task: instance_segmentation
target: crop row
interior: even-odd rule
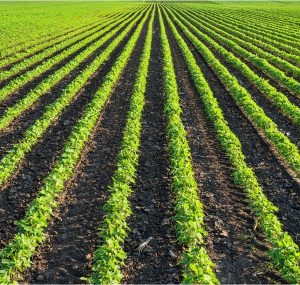
[[[298,283],[300,280],[299,258],[300,254],[299,249],[287,232],[283,232],[281,224],[276,216],[277,209],[265,196],[260,186],[252,169],[246,164],[240,141],[230,129],[224,117],[216,99],[212,91],[187,44],[179,33],[174,23],[181,27],[180,28],[196,46],[200,45],[195,38],[191,36],[185,26],[181,24],[169,9],[167,13],[164,9],[164,14],[171,30],[178,44],[183,56],[190,74],[202,101],[203,101],[208,117],[214,125],[215,131],[218,139],[224,152],[228,155],[233,167],[233,174],[235,183],[244,189],[247,196],[247,200],[258,219],[261,226],[266,236],[266,240],[273,245],[269,253],[274,263],[280,271],[283,277],[289,282]],[[207,54],[202,53],[209,65],[213,65],[216,61],[212,56],[208,58]],[[225,77],[226,70],[219,68],[220,72],[214,69],[219,77]],[[171,15],[172,19],[168,16]]]
[[[49,175],[44,180],[43,184],[36,197],[32,202],[27,210],[24,218],[18,221],[19,231],[4,249],[0,251],[1,264],[0,271],[0,284],[11,284],[14,280],[19,279],[19,275],[22,271],[30,266],[30,260],[36,249],[45,239],[45,229],[56,207],[58,206],[57,199],[60,193],[64,190],[66,182],[73,176],[75,168],[80,158],[81,153],[86,143],[90,138],[105,105],[113,88],[117,82],[136,43],[142,29],[149,14],[150,10],[148,10],[137,27],[110,71],[105,77],[103,82],[91,101],[87,106],[85,111],[74,127],[68,139],[60,156]],[[141,14],[132,21],[131,28],[138,20],[142,16]]]
[[[246,64],[239,58],[234,55],[208,36],[196,28],[197,22],[190,17],[189,18],[189,22],[184,14],[179,14],[175,12],[179,19],[183,22],[203,41],[212,49],[218,54],[220,55],[222,59],[236,69],[244,76],[265,96],[275,105],[288,117],[297,125],[300,126],[300,108],[289,101],[289,100],[284,94],[280,92],[275,88],[266,80],[258,75]]]
[[[289,12],[284,14],[283,10],[279,10],[282,13],[274,14],[272,10],[273,9],[266,8],[268,9],[264,9],[264,11],[254,10],[253,13],[249,13],[247,8],[246,10],[234,9],[233,12],[236,13],[236,17],[243,19],[243,18],[250,23],[253,21],[253,22],[257,22],[255,26],[264,28],[265,30],[269,32],[273,31],[274,30],[270,27],[278,27],[277,31],[287,32],[290,25],[293,27],[296,24],[292,22],[296,19],[295,18],[289,17]],[[295,30],[288,33],[287,34],[288,37],[295,36],[295,37],[299,37],[299,32]],[[224,14],[232,16],[233,15],[228,12],[231,10],[226,9]],[[260,19],[260,23],[256,21],[258,17],[262,17],[260,16],[265,16]],[[280,19],[284,21],[284,22],[279,23],[278,20]],[[275,28],[274,29],[276,32]]]
[[[271,8],[269,11],[269,7],[263,11],[256,10],[255,13],[251,14],[244,11],[238,10],[236,11],[238,16],[245,17],[245,19],[249,20],[250,21],[254,21],[258,18],[256,17],[264,16],[266,16],[261,19],[261,23],[257,23],[258,27],[262,24],[267,29],[268,29],[268,25],[269,23],[271,27],[278,27],[278,31],[283,31],[287,32],[289,27],[295,27],[299,24],[298,19],[293,16],[290,12],[291,11],[286,11],[280,10],[280,13],[275,14]],[[295,30],[293,31],[289,31],[291,32],[287,35],[291,37],[294,36],[298,38],[300,37],[299,32],[300,31]],[[278,20],[282,20],[283,22],[278,23]]]
[[[74,26],[71,28],[65,30],[60,34],[54,36],[51,34],[41,38],[36,38],[31,41],[26,41],[22,44],[13,47],[9,47],[4,50],[1,50],[0,67],[1,69],[7,65],[10,65],[15,63],[26,57],[30,56],[36,53],[40,52],[61,42],[75,34],[79,33],[84,30],[95,27],[104,20],[108,19],[115,15],[109,14],[105,14],[100,17],[100,23],[98,19],[98,21],[91,23],[82,24],[82,22],[80,26],[74,28]]]
[[[273,144],[279,153],[296,173],[300,177],[300,155],[297,146],[291,142],[287,136],[280,131],[275,123],[267,116],[262,108],[256,104],[247,90],[239,84],[238,80],[227,70],[213,54],[185,25],[171,12],[170,12],[175,22],[189,39],[215,73],[229,92],[233,97],[237,103],[245,113],[253,122],[266,136]]]
[[[62,31],[62,33],[57,35],[49,34],[42,36],[44,37],[35,38],[30,41],[31,40],[20,42],[14,46],[10,46],[5,48],[6,49],[1,49],[0,54],[0,60],[6,59],[8,57],[12,57],[17,54],[26,50],[26,49],[30,49],[38,45],[41,45],[49,41],[56,40],[54,39],[59,39],[60,37],[64,37],[70,33],[75,32],[78,30],[86,28],[86,27],[94,25],[94,23],[92,23],[86,24],[88,23],[84,24],[74,28],[74,26],[66,29]],[[103,19],[105,16],[107,15],[103,15]]]
[[[183,284],[218,284],[219,282],[213,270],[214,266],[207,253],[204,246],[204,238],[207,234],[204,228],[204,217],[203,206],[199,199],[198,192],[198,187],[195,180],[192,166],[190,150],[181,116],[182,111],[179,102],[178,88],[172,58],[171,49],[166,32],[161,12],[159,9],[159,18],[161,33],[161,39],[163,59],[164,88],[166,95],[165,111],[167,115],[168,122],[167,126],[168,144],[169,153],[172,178],[172,186],[175,196],[175,219],[178,241],[183,245],[184,249],[183,256],[181,262],[183,266]]]
[[[92,272],[88,279],[89,283],[94,284],[117,284],[121,282],[122,277],[121,268],[124,264],[126,254],[123,249],[123,245],[129,229],[126,221],[132,212],[129,198],[133,191],[132,186],[135,182],[137,165],[138,165],[141,130],[142,118],[142,114],[145,103],[145,94],[147,83],[147,77],[150,59],[152,42],[153,20],[154,20],[155,10],[153,10],[148,26],[147,34],[134,85],[126,124],[123,134],[122,144],[116,162],[116,170],[113,176],[113,183],[109,189],[110,195],[103,208],[104,217],[99,230],[100,243],[94,254]]]
[[[5,109],[4,114],[0,118],[0,130],[4,130],[10,124],[20,115],[28,109],[38,100],[56,85],[60,81],[85,60],[94,52],[96,51],[119,32],[123,28],[125,24],[129,23],[137,12],[133,13],[130,13],[118,19],[113,20],[111,24],[110,22],[107,27],[101,30],[100,34],[97,35],[98,40],[94,43],[90,45],[83,51],[79,54],[71,61],[70,61],[64,66],[53,73],[44,79],[41,82],[14,105],[9,107]],[[99,36],[104,35],[101,37]]]
[[[251,39],[238,32],[222,29],[219,21],[191,11],[188,4],[149,4],[101,16],[104,21],[99,25],[94,23],[65,32],[52,40],[65,39],[53,46],[45,41],[32,40],[32,55],[24,60],[0,76],[3,80],[47,58],[45,62],[8,83],[0,92],[0,101],[4,100],[11,94],[73,54],[74,58],[45,78],[14,105],[6,109],[0,120],[0,131],[4,130],[17,118],[32,106],[59,82],[87,60],[94,58],[74,79],[63,88],[59,97],[47,106],[43,114],[24,132],[23,137],[0,159],[0,188],[9,181],[32,149],[93,77],[118,47],[121,50],[108,73],[102,77],[100,86],[85,107],[64,145],[58,158],[43,181],[36,197],[29,205],[24,216],[17,222],[18,231],[0,252],[0,284],[11,284],[22,278],[22,272],[30,267],[32,257],[45,239],[47,226],[59,205],[58,200],[70,181],[82,156],[85,147],[98,125],[103,110],[114,88],[121,77],[142,33],[143,29],[147,30],[130,101],[130,106],[111,186],[108,190],[109,196],[102,209],[104,216],[99,228],[99,245],[94,253],[91,274],[82,279],[94,284],[117,284],[121,282],[126,256],[123,246],[129,230],[127,219],[132,213],[129,199],[132,194],[138,165],[142,120],[152,46],[153,33],[155,15],[158,13],[159,34],[162,53],[163,83],[165,99],[164,108],[167,120],[167,136],[175,214],[174,218],[177,237],[182,249],[180,264],[182,269],[182,284],[220,284],[215,272],[215,265],[205,247],[206,238],[204,206],[199,197],[199,188],[196,181],[186,132],[181,117],[180,97],[168,33],[174,38],[198,94],[203,103],[208,118],[212,124],[218,141],[230,160],[234,182],[246,193],[246,200],[257,219],[267,241],[271,246],[267,253],[285,280],[292,283],[300,284],[300,251],[297,245],[283,227],[276,215],[278,209],[265,195],[252,169],[247,165],[240,141],[230,128],[205,76],[202,72],[192,51],[202,56],[205,61],[249,120],[262,133],[295,173],[300,176],[300,151],[254,101],[251,95],[227,69],[218,58],[238,71],[296,125],[300,127],[300,109],[289,101],[287,97],[254,71],[244,60],[276,78],[281,85],[285,85],[296,94],[300,95],[299,82],[289,78],[265,59],[298,77],[299,69],[291,64],[251,44],[246,47],[246,41]],[[262,23],[261,36],[266,28]]]
[[[29,61],[29,63],[39,62],[39,59],[47,58],[47,55],[55,52],[60,50],[60,46],[63,47],[65,42],[71,41],[77,36],[84,35],[83,33],[88,33],[89,31],[93,32],[93,30],[97,30],[97,27],[100,27],[98,22],[91,25],[87,25],[86,27],[82,27],[77,30],[67,33],[60,37],[52,40],[47,41],[47,46],[43,45],[35,47],[38,49],[31,53],[27,51],[27,54],[18,53],[14,53],[14,57],[8,57],[0,61],[0,67],[2,70],[1,77],[1,81],[8,77],[14,75],[19,70],[20,72],[23,66],[25,67],[27,62]],[[102,26],[102,23],[107,21],[111,18],[117,17],[117,15],[112,15],[109,17],[101,17],[101,22],[100,26]],[[14,74],[12,70],[13,70],[15,69],[17,70]]]
[[[71,82],[70,82],[62,92],[61,96],[48,106],[42,116],[28,129],[25,132],[22,139],[10,149],[0,162],[0,186],[2,186],[10,177],[17,168],[22,162],[26,155],[38,141],[46,131],[59,116],[64,109],[71,103],[74,98],[91,77],[109,57],[111,54],[126,36],[141,17],[142,11],[139,15],[135,14],[129,19],[120,25],[125,25],[129,22],[131,23],[113,40],[101,54],[96,57],[92,63],[88,66]],[[114,31],[111,32],[113,35]]]
[[[286,38],[291,40],[294,36],[294,39],[299,40],[300,36],[299,31],[295,29],[291,31],[290,29],[291,27],[296,28],[297,26],[286,18],[284,17],[279,23],[280,16],[277,12],[275,17],[272,17],[270,13],[265,14],[268,11],[264,11],[263,14],[255,12],[256,13],[247,13],[240,11],[235,11],[236,18],[243,19],[247,22],[248,25],[254,24],[258,28],[263,30],[268,33],[272,33],[274,32],[280,36],[286,37]],[[224,15],[232,18],[232,14],[228,13],[228,11],[225,11]]]

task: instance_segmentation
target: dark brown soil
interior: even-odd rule
[[[269,200],[273,202],[279,208],[278,217],[282,223],[284,230],[288,231],[297,243],[300,244],[299,236],[300,222],[300,186],[296,179],[291,176],[278,158],[274,153],[271,146],[265,139],[263,135],[255,128],[253,123],[248,119],[237,105],[232,97],[227,91],[218,78],[207,64],[203,58],[192,46],[188,39],[185,38],[189,45],[202,71],[209,83],[216,97],[223,112],[225,118],[228,122],[231,129],[241,141],[243,153],[245,154],[247,164],[252,167],[260,184]]]
[[[281,131],[296,145],[300,148],[300,128],[295,124],[289,118],[283,114],[279,108],[274,104],[263,94],[262,94],[252,82],[246,78],[235,69],[224,61],[218,54],[215,50],[213,50],[214,56],[227,68],[229,72],[237,78],[241,86],[243,86],[250,93],[253,100],[264,110],[265,114],[273,120],[277,125],[280,131]],[[261,76],[259,72],[255,70],[256,73]],[[252,65],[250,69],[253,69]]]
[[[146,103],[143,115],[143,121],[139,164],[136,183],[131,201],[133,210],[133,214],[128,223],[131,230],[125,244],[125,250],[128,256],[123,271],[124,279],[121,281],[127,284],[142,284],[151,283],[155,284],[176,283],[180,282],[180,267],[176,265],[181,252],[176,243],[176,238],[172,218],[174,214],[171,187],[171,182],[169,170],[167,151],[166,128],[166,119],[163,113],[164,100],[161,50],[159,34],[160,32],[157,14],[154,23],[154,28],[151,58],[149,69],[148,83],[146,93]],[[139,245],[144,242],[149,238],[153,238],[143,250],[138,249]]]
[[[192,12],[196,17],[200,15],[203,17],[206,17],[208,15],[210,17],[209,21],[210,21],[212,20],[211,18],[216,16],[214,15],[206,14],[204,11],[204,14],[197,12]],[[257,45],[257,47],[258,47],[264,51],[274,55],[274,56],[278,56],[278,55],[275,51],[271,51],[262,47],[261,47]],[[284,59],[286,61],[294,65],[299,65],[299,63],[295,62],[292,61],[294,60]],[[287,71],[286,70],[286,74],[289,76],[293,77],[297,80],[299,80],[300,78],[291,74]],[[220,20],[222,21],[223,20],[219,18],[219,20]],[[257,44],[251,43],[255,45]],[[276,67],[280,69],[280,68],[276,66]],[[251,52],[250,48],[249,51]],[[212,24],[211,21],[210,24]],[[226,32],[228,32],[227,30]],[[283,70],[284,72],[284,69]]]
[[[115,160],[121,144],[123,127],[124,127],[129,106],[129,101],[133,86],[140,56],[142,51],[147,27],[145,26],[134,52],[130,59],[121,79],[113,92],[109,103],[106,107],[95,129],[94,134],[87,146],[84,154],[85,158],[77,170],[75,179],[70,184],[67,190],[60,200],[60,207],[55,211],[55,216],[47,230],[47,239],[33,258],[34,262],[31,268],[25,276],[25,280],[31,283],[83,283],[79,278],[89,275],[92,262],[92,255],[99,243],[98,232],[98,227],[101,223],[102,213],[101,209],[108,196],[107,188],[112,182],[111,178],[115,169]]]
[[[23,97],[21,95],[26,94],[47,77],[64,66],[66,64],[72,60],[86,48],[98,40],[103,36],[100,36],[85,45],[75,52],[70,55],[66,57],[62,60],[49,69],[39,74],[39,75],[23,85],[17,90],[10,95],[9,96],[1,105],[2,106],[6,107],[7,101],[9,101],[9,102],[18,100]],[[7,79],[0,83],[0,88],[2,88],[9,83],[10,79]],[[15,78],[19,76],[18,75],[11,78],[13,79],[17,79]],[[32,68],[27,69],[30,70],[34,68]]]
[[[295,95],[287,89],[287,87],[281,85],[275,80],[267,74],[263,72],[259,69],[256,67],[250,62],[238,55],[234,51],[230,49],[229,51],[231,52],[237,57],[249,66],[250,70],[251,69],[258,75],[266,80],[274,87],[280,92],[286,96],[293,104],[299,107],[300,107],[300,98]],[[228,50],[228,49],[223,43],[218,40],[214,38],[214,40],[220,44],[225,48]],[[239,74],[240,78],[242,75],[237,71],[236,70],[234,75]],[[253,85],[252,89],[256,87],[253,86],[255,85],[251,83],[247,85]],[[230,71],[234,70],[235,69],[231,67]],[[279,113],[282,113],[277,109],[279,108],[276,108]],[[247,79],[243,80],[246,81]],[[265,95],[260,95],[263,96]]]
[[[208,233],[207,242],[207,249],[210,256],[217,266],[216,270],[220,283],[251,283],[255,284],[270,283],[283,283],[278,274],[273,270],[267,267],[269,260],[266,256],[266,251],[270,246],[264,242],[263,234],[258,230],[254,230],[255,223],[253,214],[247,206],[246,197],[242,189],[235,186],[231,175],[230,164],[226,156],[221,150],[220,146],[216,139],[213,125],[208,121],[203,104],[193,84],[189,75],[179,48],[170,30],[168,30],[168,35],[172,49],[175,69],[177,75],[183,113],[182,117],[186,128],[191,149],[195,177],[199,186],[199,197],[204,205],[206,229]]]
[[[93,95],[99,87],[104,77],[110,69],[114,62],[116,57],[121,53],[123,46],[130,36],[134,29],[133,29],[124,40],[102,67],[89,81],[73,101],[66,109],[58,120],[48,129],[43,137],[33,148],[26,158],[23,165],[16,171],[12,179],[0,192],[0,209],[1,213],[0,222],[0,248],[4,246],[15,233],[17,228],[14,222],[23,217],[28,205],[36,195],[42,183],[43,179],[49,172],[62,150],[63,146],[71,131],[73,126],[79,118],[84,110],[86,105],[91,99]],[[33,115],[30,122],[33,123]]]

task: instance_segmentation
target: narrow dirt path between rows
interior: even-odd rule
[[[13,104],[17,101],[22,98],[29,92],[33,89],[47,77],[64,66],[66,64],[72,60],[78,55],[86,48],[98,40],[103,36],[101,36],[97,38],[88,43],[84,46],[70,55],[66,57],[57,63],[52,67],[41,73],[40,74],[24,84],[18,89],[14,92],[9,95],[6,100],[5,99],[1,105],[1,115],[3,110],[4,109],[9,105]],[[1,86],[2,87],[8,84],[10,80],[7,80],[0,84]]]
[[[223,112],[225,118],[228,122],[231,129],[241,141],[243,153],[245,154],[247,164],[252,167],[257,177],[259,182],[268,198],[279,208],[278,217],[284,226],[284,230],[288,231],[297,243],[300,244],[299,234],[300,224],[300,186],[296,180],[288,173],[282,162],[278,160],[271,148],[260,133],[248,119],[237,105],[232,97],[227,91],[218,78],[207,64],[201,55],[195,50],[190,42],[185,38],[197,60],[197,62],[210,85],[213,92],[216,97]]]
[[[108,196],[107,188],[112,182],[112,176],[115,169],[115,160],[121,144],[123,129],[125,125],[131,95],[139,60],[143,46],[147,27],[145,26],[136,48],[118,84],[112,94],[109,102],[105,109],[90,141],[83,154],[84,158],[76,171],[76,176],[60,199],[61,204],[55,213],[55,216],[47,230],[47,239],[33,258],[34,262],[26,275],[25,280],[31,283],[82,283],[80,277],[87,276],[90,272],[92,261],[92,255],[99,242],[98,230],[102,217],[102,207]]]
[[[275,51],[271,51],[267,49],[264,47],[259,46],[258,44],[254,43],[250,40],[246,40],[241,38],[240,37],[229,32],[224,30],[227,33],[234,37],[238,38],[243,41],[251,44],[265,52],[281,58],[281,57],[277,55]],[[266,59],[268,62],[276,68],[283,72],[288,76],[296,80],[299,80],[299,76],[294,76],[291,72],[287,70],[283,67],[280,68],[278,64],[278,66],[272,63],[270,60]],[[235,40],[231,38],[229,39],[234,42],[239,46],[251,53],[256,53],[250,48],[246,48]],[[214,26],[215,28],[220,29],[220,27],[214,25],[213,18],[213,16],[211,15],[212,18],[208,18],[204,19],[207,20],[209,24]],[[292,61],[282,58],[284,60],[289,63],[293,65]],[[219,35],[226,38],[226,35],[222,34]],[[219,40],[216,40],[221,44],[223,43]],[[264,56],[257,55],[260,56],[258,57],[265,58]],[[264,77],[269,77],[265,73]],[[206,16],[206,15],[202,15],[202,17],[207,17]],[[253,66],[252,63],[249,62],[250,65]],[[218,25],[222,24],[219,21]],[[212,30],[216,33],[218,31]],[[239,57],[237,53],[233,52]],[[196,16],[197,17],[198,16],[194,14],[194,16]],[[206,27],[210,29],[212,28],[208,27]],[[203,18],[201,19],[204,20]]]
[[[300,98],[296,95],[291,92],[287,87],[283,85],[278,81],[272,78],[271,76],[259,69],[250,62],[249,61],[245,61],[245,62],[249,67],[250,68],[261,77],[268,81],[269,83],[279,91],[285,95],[291,102],[299,107],[300,107]],[[270,61],[268,62],[272,65],[272,64]],[[286,72],[285,74],[288,76],[288,75]],[[290,78],[292,78],[294,77],[290,76]],[[273,65],[275,68],[276,66]],[[294,78],[296,81],[297,79]],[[240,59],[242,59],[241,56]]]
[[[166,119],[163,112],[164,100],[161,47],[160,44],[160,32],[158,18],[156,13],[154,24],[153,40],[151,58],[149,69],[148,83],[146,93],[146,104],[144,110],[139,164],[136,183],[131,201],[133,210],[133,214],[129,220],[129,226],[131,230],[125,244],[125,250],[128,254],[123,271],[124,276],[123,283],[130,284],[142,284],[151,283],[155,284],[176,283],[180,282],[180,269],[177,265],[180,250],[176,242],[176,237],[172,220],[174,215],[173,206],[173,201],[167,152],[166,129]],[[143,242],[150,238],[152,238],[147,246],[142,250],[138,249],[139,245]]]
[[[265,243],[261,232],[253,229],[255,223],[252,212],[248,208],[243,190],[235,186],[231,177],[230,164],[226,156],[221,150],[220,146],[215,136],[213,125],[208,121],[203,104],[194,86],[190,77],[179,48],[170,30],[168,30],[168,35],[172,48],[174,63],[178,81],[183,113],[182,117],[186,128],[191,149],[195,177],[199,186],[199,197],[204,205],[205,217],[205,224],[208,234],[206,247],[210,256],[217,266],[216,270],[220,283],[257,283],[283,283],[276,272],[266,267],[269,261],[264,252],[270,247]]]

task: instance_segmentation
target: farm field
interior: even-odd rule
[[[40,284],[54,283],[61,284],[151,284],[181,283],[186,284],[296,284],[300,282],[300,1],[224,2],[218,1],[184,2],[0,2],[0,285],[20,282]]]

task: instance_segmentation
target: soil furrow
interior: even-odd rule
[[[199,66],[209,83],[214,94],[217,99],[230,128],[237,136],[241,142],[243,152],[246,157],[246,161],[249,166],[253,168],[258,180],[269,200],[273,202],[279,208],[278,217],[282,223],[284,230],[288,231],[294,239],[296,243],[300,244],[299,236],[300,222],[300,186],[296,179],[289,174],[283,163],[277,157],[274,153],[270,144],[265,140],[263,135],[255,128],[252,122],[248,119],[237,105],[232,97],[210,67],[207,64],[201,54],[198,53],[187,38],[183,35],[195,57]]]
[[[253,214],[247,206],[245,194],[242,189],[235,186],[231,175],[230,164],[226,155],[222,152],[219,144],[216,140],[213,126],[208,120],[204,110],[204,106],[191,80],[178,46],[171,32],[168,29],[168,36],[171,43],[175,68],[181,96],[181,103],[183,111],[183,120],[187,131],[189,143],[191,148],[193,164],[196,179],[199,186],[199,195],[201,200],[204,205],[206,228],[208,232],[207,242],[206,246],[211,257],[218,267],[216,269],[219,280],[223,283],[275,283],[283,283],[277,273],[266,267],[269,261],[265,254],[269,246],[264,242],[262,233],[253,229],[255,222],[253,218]]]
[[[288,62],[293,65],[298,66],[299,66],[299,63],[295,60],[291,59],[283,54],[278,53],[278,51],[276,51],[272,48],[276,48],[277,50],[281,50],[270,44],[265,45],[261,44],[264,42],[260,39],[255,39],[259,41],[260,42],[252,41],[256,38],[252,35],[244,35],[248,38],[242,38],[239,36],[235,34],[230,33],[232,35],[250,43],[255,46],[266,52],[282,59]],[[226,27],[226,32],[229,33],[228,28],[229,29],[232,29],[232,25],[234,25],[234,23],[225,23]],[[211,25],[214,16],[215,15],[209,14],[209,22]],[[220,28],[219,26],[223,20],[219,18],[218,21],[218,27],[216,28]],[[242,29],[240,27],[237,31],[237,32],[242,33]],[[204,14],[201,14],[201,17],[205,17],[208,15]],[[197,16],[200,14],[196,15]],[[230,26],[227,25],[229,24]]]
[[[121,32],[121,30],[117,35],[113,36],[110,40],[101,47],[94,52],[85,60],[53,87],[50,91],[45,94],[30,108],[18,117],[9,128],[1,133],[0,134],[1,145],[0,146],[0,158],[10,149],[12,145],[18,141],[23,135],[24,131],[32,125],[45,111],[45,107],[54,102],[60,96],[62,91],[71,81],[75,79],[77,75],[87,67]],[[107,60],[100,69],[107,70],[106,66],[110,66],[116,56],[121,50],[125,43],[133,32],[133,29],[119,45],[113,53],[111,54],[110,59]]]
[[[143,114],[142,132],[139,164],[136,183],[131,201],[133,210],[133,214],[129,220],[128,224],[131,230],[125,242],[125,250],[128,256],[125,262],[125,266],[123,270],[124,277],[123,282],[129,284],[162,283],[178,283],[180,280],[180,269],[177,265],[180,250],[176,242],[175,230],[172,221],[174,215],[173,206],[173,201],[167,151],[166,128],[166,119],[163,113],[164,100],[162,65],[162,58],[160,42],[160,31],[157,13],[154,22],[152,51],[149,69],[148,82],[146,90],[146,102]],[[152,238],[146,247],[141,250],[138,249],[139,245],[143,242],[150,238]]]
[[[35,197],[43,179],[51,169],[53,164],[61,152],[65,141],[68,137],[74,125],[81,115],[85,108],[85,106],[91,99],[93,95],[99,87],[104,77],[110,69],[116,58],[121,52],[125,43],[133,33],[133,29],[126,37],[108,60],[102,67],[89,81],[68,107],[64,111],[59,119],[54,123],[52,127],[47,130],[44,136],[33,148],[26,158],[23,164],[9,183],[2,188],[0,192],[0,248],[4,246],[15,233],[17,228],[13,221],[21,219],[24,215],[27,206]]]
[[[112,94],[110,101],[106,107],[95,129],[93,137],[85,149],[81,163],[76,172],[76,176],[60,199],[61,204],[57,210],[55,216],[47,230],[47,239],[33,259],[34,262],[25,279],[32,283],[82,283],[80,277],[87,276],[90,272],[92,261],[92,255],[99,242],[98,233],[98,227],[101,221],[102,215],[101,209],[109,193],[106,188],[112,183],[111,179],[116,166],[115,161],[121,144],[123,127],[125,126],[126,118],[129,107],[129,102],[138,66],[137,63],[141,54],[146,32],[146,25],[139,39],[135,51],[132,55],[121,79]]]

